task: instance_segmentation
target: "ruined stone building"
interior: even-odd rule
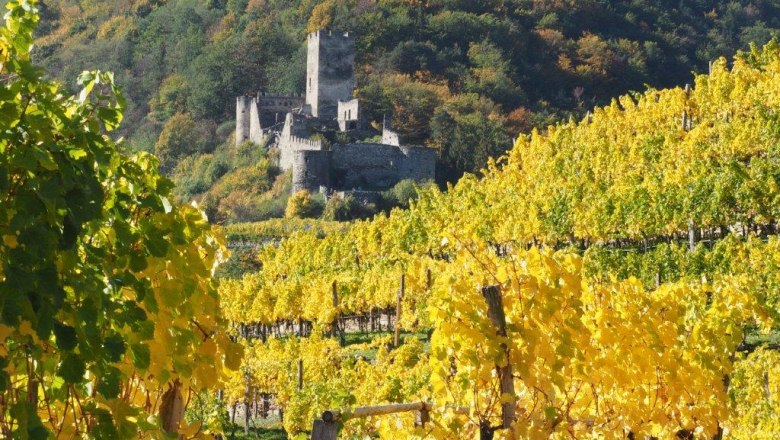
[[[305,189],[313,192],[327,190],[380,190],[389,188],[404,179],[429,180],[435,177],[435,151],[425,147],[401,145],[401,137],[386,123],[382,124],[381,143],[358,142],[350,143],[322,142],[325,133],[341,133],[371,137],[371,128],[364,117],[359,100],[354,98],[354,36],[347,33],[335,33],[328,31],[317,31],[307,36],[307,68],[305,96],[278,96],[262,93],[255,96],[241,96],[237,98],[236,115],[236,144],[248,141],[259,143],[266,135],[276,137],[275,147],[279,149],[279,167],[284,170],[292,170],[293,191]]]

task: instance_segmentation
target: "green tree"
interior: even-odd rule
[[[0,437],[45,439],[50,437],[131,438],[163,435],[163,431],[188,433],[192,427],[180,425],[183,392],[213,387],[221,377],[224,365],[236,369],[240,353],[222,331],[219,301],[211,275],[223,248],[200,212],[191,207],[175,207],[168,199],[172,183],[157,172],[157,159],[145,153],[127,157],[103,130],[114,130],[121,121],[124,102],[110,73],[86,72],[78,79],[83,91],[76,97],[67,97],[56,84],[42,79],[42,71],[29,61],[37,16],[34,1],[12,1],[0,32],[0,160],[0,416]]]
[[[488,99],[473,93],[453,97],[436,110],[431,122],[433,143],[439,150],[441,159],[442,173],[449,179],[456,179],[465,172],[479,172],[485,165],[489,157],[496,157],[511,147],[511,139],[504,129],[504,122],[497,105]]]
[[[155,146],[155,153],[160,161],[160,169],[164,174],[169,174],[180,160],[192,154],[210,152],[214,145],[213,135],[209,128],[195,120],[190,114],[182,113],[173,116],[166,123]]]
[[[157,97],[153,98],[150,104],[150,113],[155,120],[162,122],[173,116],[174,114],[186,112],[186,105],[189,94],[189,86],[186,79],[180,74],[173,74],[165,79],[161,85]]]

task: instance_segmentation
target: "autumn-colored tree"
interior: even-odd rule
[[[210,127],[198,122],[189,113],[178,113],[171,117],[166,123],[155,146],[155,155],[160,159],[160,171],[166,174],[170,174],[181,159],[196,153],[209,152],[214,146],[213,136]]]
[[[289,199],[285,211],[285,217],[290,218],[306,218],[315,216],[321,209],[307,190],[301,190],[294,193]]]

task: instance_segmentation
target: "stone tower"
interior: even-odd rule
[[[250,96],[237,96],[236,113],[236,137],[235,135],[236,146],[247,140],[259,144],[262,138],[262,129],[260,125],[260,118],[258,106],[258,98]]]
[[[348,33],[336,33],[323,30],[309,34],[307,41],[307,65],[306,102],[310,107],[313,116],[321,118],[337,118],[338,101],[350,101],[353,95],[354,81],[354,63],[355,41],[354,37]]]

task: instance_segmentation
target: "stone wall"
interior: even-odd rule
[[[320,150],[300,150],[293,152],[292,159],[293,164],[292,183],[292,188],[293,192],[305,189],[312,193],[317,192],[321,186],[330,187],[330,162],[331,152]]]
[[[306,120],[304,115],[295,115],[289,112],[285,118],[285,123],[277,144],[280,153],[279,160],[280,169],[285,170],[293,168],[294,155],[297,150],[322,150],[322,141],[308,139],[309,133],[308,121]]]
[[[337,119],[340,131],[356,130],[363,129],[362,124],[360,124],[361,118],[359,100],[357,99],[353,99],[349,101],[338,101]]]
[[[383,127],[382,136],[382,143],[387,145],[400,146],[400,137],[398,133],[394,131],[387,127]]]
[[[258,101],[259,107],[263,112],[280,113],[284,114],[303,107],[305,103],[305,97],[301,95],[289,96],[283,96],[270,94],[262,92],[258,96]]]
[[[331,187],[338,189],[385,189],[394,186],[398,181],[409,178],[419,181],[435,178],[435,150],[419,147],[408,147],[400,148],[396,146],[380,144],[361,144],[337,144],[333,146],[331,160]]]
[[[435,150],[422,147],[402,147],[380,144],[335,144],[331,150],[323,150],[322,142],[290,136],[285,144],[280,144],[280,166],[284,169],[293,169],[293,192],[304,188],[314,193],[322,186],[339,190],[380,190],[390,188],[400,181],[406,179],[418,181],[432,180],[435,176]]]
[[[409,146],[401,146],[400,149],[403,153],[405,157],[399,173],[399,180],[408,179],[412,179],[418,182],[428,180],[433,180],[435,177],[436,151],[430,148]]]
[[[355,41],[354,37],[348,33],[341,34],[323,30],[309,34],[307,41],[307,68],[306,103],[311,106],[312,115],[316,117],[335,119],[339,100],[348,101],[353,98],[354,78],[354,55]]]

